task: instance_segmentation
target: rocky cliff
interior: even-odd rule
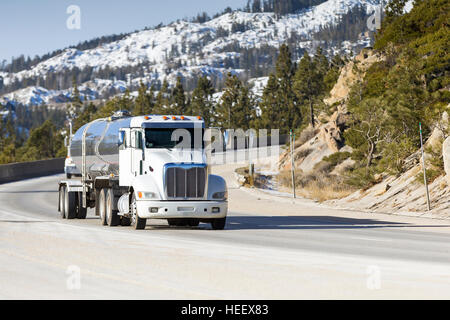
[[[366,71],[372,64],[382,59],[382,57],[370,49],[364,49],[356,56],[354,60],[346,64],[342,69],[336,84],[331,91],[329,97],[325,98],[324,102],[328,107],[331,112],[331,117],[324,112],[319,115],[320,124],[314,128],[308,127],[296,141],[294,153],[295,167],[305,173],[312,171],[315,165],[321,161],[324,157],[332,154],[338,151],[351,151],[351,147],[345,146],[343,135],[349,116],[346,104],[351,86],[363,78]],[[281,155],[280,162],[280,170],[291,169],[291,157],[288,151]]]

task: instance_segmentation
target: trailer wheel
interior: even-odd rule
[[[75,192],[69,192],[67,186],[65,189],[65,214],[68,220],[69,219],[75,219],[77,214],[76,209],[76,197]]]
[[[65,186],[61,186],[59,190],[59,209],[61,218],[64,219],[66,218],[65,211]]]
[[[87,208],[84,208],[82,205],[82,194],[83,193],[79,192],[77,194],[77,218],[80,219],[86,219],[87,213]]]
[[[226,217],[222,218],[218,218],[214,219],[211,221],[211,225],[213,230],[223,230],[225,227],[226,221]]]
[[[106,219],[108,226],[118,226],[120,222],[120,216],[117,215],[117,211],[113,209],[114,194],[112,189],[107,189],[106,194]]]
[[[98,208],[100,219],[101,225],[105,225],[107,224],[106,219],[106,204],[105,189],[101,189],[98,200],[96,203],[97,206],[98,204]]]
[[[133,192],[131,204],[131,214],[132,212],[131,220],[131,224],[135,230],[141,230],[145,229],[146,225],[146,219],[140,218],[138,215],[136,201],[135,197],[134,192]]]

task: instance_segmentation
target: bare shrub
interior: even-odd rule
[[[314,165],[314,171],[318,173],[330,173],[334,167],[333,164],[322,160]]]
[[[294,148],[297,148],[301,146],[314,137],[316,134],[317,133],[315,129],[310,126],[309,126],[303,130],[300,134],[299,138],[295,141]]]
[[[335,175],[330,175],[325,173],[319,172],[308,173],[296,172],[295,178],[296,192],[300,195],[317,200],[321,202],[326,200],[343,198],[343,197],[347,196],[358,189],[345,183],[345,178]],[[292,178],[290,170],[286,170],[278,174],[278,183],[283,186],[290,188],[292,188]]]
[[[297,160],[306,158],[307,156],[313,152],[313,149],[309,148],[308,149],[304,149],[300,150],[294,154],[294,161],[298,161]]]

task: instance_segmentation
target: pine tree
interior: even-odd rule
[[[84,109],[82,113],[74,120],[73,125],[73,130],[74,132],[84,125],[94,120],[96,112],[97,112],[97,108],[91,101]]]
[[[319,97],[324,87],[323,78],[326,72],[326,66],[320,64],[325,64],[319,54],[313,61],[306,51],[299,64],[295,75],[294,86],[295,91],[300,103],[308,106],[309,112],[309,121],[311,126],[314,127],[315,125],[314,104],[315,100]]]
[[[259,0],[253,0],[252,7],[252,12],[255,13],[261,12],[261,1]]]
[[[286,44],[281,45],[279,54],[276,63],[276,77],[278,81],[278,90],[279,110],[274,110],[280,115],[280,124],[284,124],[279,129],[283,132],[287,132],[291,129],[299,127],[301,124],[302,117],[301,112],[297,105],[297,100],[293,88],[293,83],[294,67],[292,63],[290,50]]]
[[[118,109],[116,110],[124,110],[131,111],[134,109],[134,105],[133,100],[131,97],[131,94],[129,89],[127,88],[123,96],[117,100],[117,105]]]
[[[169,87],[168,83],[166,79],[165,78],[163,84],[161,87],[156,98],[156,100],[154,108],[153,113],[158,114],[167,114],[168,112],[169,100],[168,101],[169,91]]]
[[[254,104],[250,95],[249,88],[243,85],[236,75],[229,73],[225,82],[225,89],[217,109],[217,124],[223,128],[232,129],[246,129],[250,128],[255,117],[255,111]]]
[[[226,79],[224,92],[221,98],[221,101],[218,107],[217,114],[217,122],[221,127],[229,129],[236,128],[237,123],[235,121],[233,109],[237,103],[241,89],[242,85],[240,81],[236,76],[229,73]]]
[[[186,114],[187,108],[185,91],[184,90],[181,77],[177,77],[177,82],[172,92],[170,108],[170,112],[171,114],[180,115]]]
[[[57,131],[55,126],[51,120],[46,120],[41,126],[37,128],[32,130],[26,144],[20,153],[23,153],[20,155],[22,161],[30,161],[37,160],[54,158],[56,156],[57,150],[56,146],[59,146],[62,139],[64,138]]]
[[[71,118],[75,118],[81,111],[82,106],[82,102],[75,75],[72,80],[72,85],[73,89],[71,99],[71,105],[69,108],[69,113]]]
[[[278,97],[278,83],[276,78],[274,74],[270,74],[267,84],[264,89],[261,102],[258,104],[261,110],[261,114],[260,118],[258,122],[258,127],[266,129],[277,128],[281,128],[282,124],[280,122],[280,116],[278,111],[280,108]]]
[[[338,55],[335,55],[331,60],[329,69],[327,73],[325,74],[324,79],[325,92],[328,93],[333,88],[337,81],[339,77],[341,69],[345,65],[345,61]]]
[[[14,124],[14,120],[13,113],[12,109],[9,109],[5,130],[6,131],[6,135],[5,139],[7,142],[8,143],[14,144],[16,141],[16,132]]]
[[[212,100],[212,96],[214,93],[214,88],[210,80],[205,76],[198,78],[197,86],[193,92],[190,111],[192,115],[198,115],[202,117],[205,122],[205,126],[209,127],[213,123],[214,108],[214,104]]]
[[[318,75],[320,78],[320,80],[323,80],[323,78],[326,74],[328,71],[330,67],[329,62],[327,58],[323,53],[322,47],[318,47],[314,56],[313,60],[314,66]]]
[[[235,128],[240,128],[244,130],[250,129],[252,127],[256,117],[256,113],[254,101],[249,89],[248,86],[243,85],[240,90],[238,100],[236,105],[233,111],[233,115],[236,124]]]
[[[153,86],[148,94],[147,90],[147,86],[142,82],[141,81],[140,86],[138,91],[138,95],[136,99],[133,111],[133,115],[136,116],[143,115],[147,115],[152,113],[153,105]]]

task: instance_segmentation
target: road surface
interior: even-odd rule
[[[230,210],[225,231],[214,231],[205,223],[196,228],[169,227],[165,221],[150,220],[145,230],[133,230],[129,227],[112,227],[100,226],[99,220],[90,209],[87,220],[61,220],[57,211],[57,183],[64,176],[53,176],[0,185],[0,299],[7,299],[390,299],[395,298],[450,299],[450,221],[365,213],[323,207],[305,199],[293,204],[288,200],[238,188],[234,180],[231,166],[213,169],[226,177],[229,185]]]

